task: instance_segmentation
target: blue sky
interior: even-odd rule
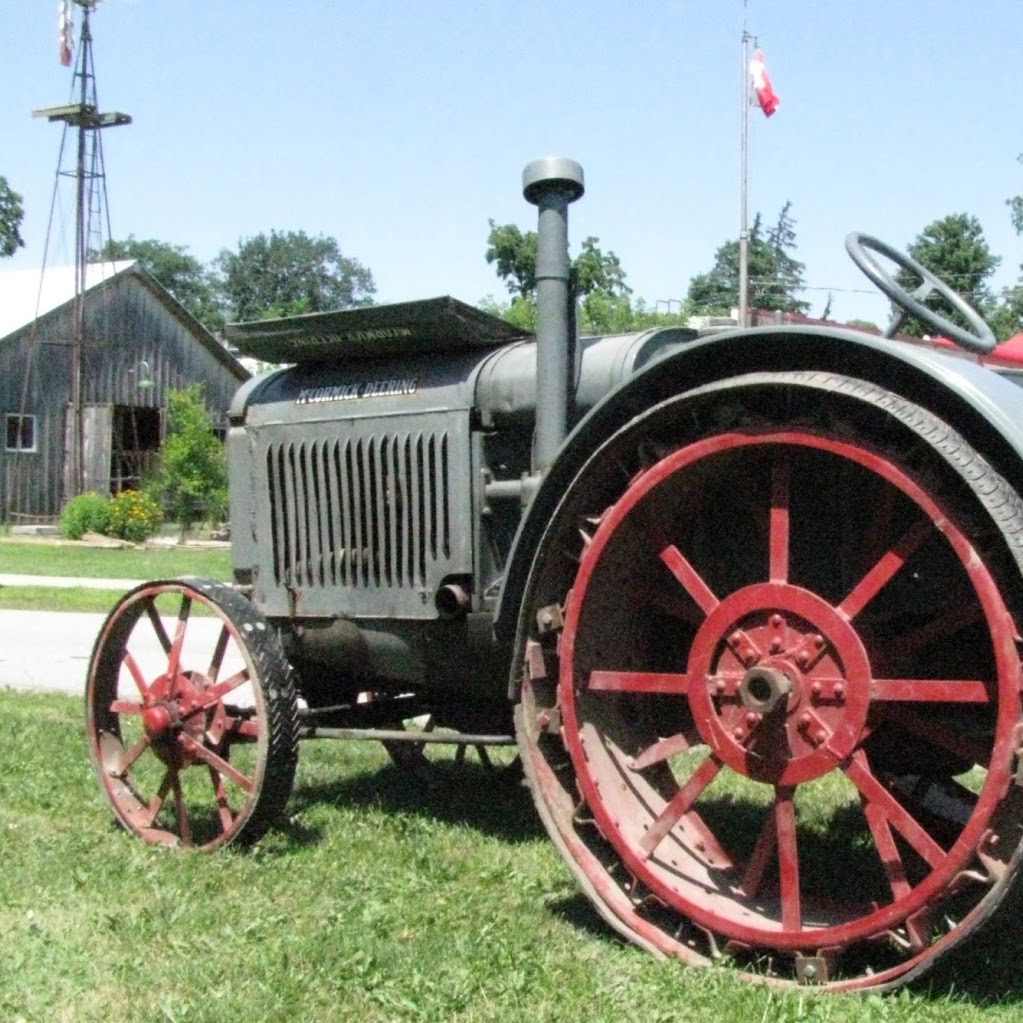
[[[278,229],[330,235],[374,272],[380,302],[449,294],[473,303],[504,288],[484,259],[488,218],[534,228],[536,211],[520,195],[521,168],[535,156],[572,156],[586,169],[587,194],[571,210],[570,233],[575,246],[589,234],[619,255],[635,293],[650,302],[684,297],[690,277],[711,267],[716,247],[738,234],[741,0],[438,2],[176,0],[105,0],[92,18],[100,107],[132,114],[135,124],[104,133],[112,233],[181,244],[203,262],[253,234]],[[746,15],[783,104],[770,122],[751,110],[749,204],[770,222],[790,199],[813,312],[819,313],[833,290],[833,316],[885,320],[887,307],[844,255],[844,236],[859,229],[903,247],[934,219],[960,211],[978,216],[992,249],[1004,258],[995,285],[1016,282],[1023,249],[1010,224],[1005,198],[1023,190],[1019,71],[1023,4],[1013,0],[969,4],[947,0],[749,0]],[[68,101],[72,76],[56,59],[56,0],[5,0],[5,29],[0,47],[6,79],[0,121],[0,171],[26,199],[25,248],[0,269],[41,265],[61,129],[31,117],[31,110]],[[48,262],[72,259],[71,192],[65,188]]]

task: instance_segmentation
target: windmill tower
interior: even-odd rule
[[[82,353],[86,342],[83,298],[86,287],[86,270],[90,255],[102,249],[104,235],[111,238],[101,133],[103,129],[132,123],[129,115],[118,112],[99,112],[92,46],[91,17],[101,0],[62,0],[59,10],[58,41],[61,64],[70,67],[74,63],[70,103],[65,105],[37,110],[32,114],[64,125],[50,217],[51,229],[61,181],[70,177],[74,183],[75,205],[75,290],[73,320],[72,380],[67,435],[65,501],[79,494],[84,490],[84,456]],[[79,44],[74,62],[74,14],[80,12]]]

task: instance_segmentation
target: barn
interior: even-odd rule
[[[164,433],[168,391],[202,382],[209,411],[218,427],[226,427],[226,412],[238,385],[250,375],[240,362],[136,262],[89,264],[84,282],[80,333],[75,330],[75,267],[0,272],[0,413],[4,418],[5,442],[0,453],[0,521],[10,524],[53,521],[78,481],[73,454],[81,448],[81,489],[113,494],[139,485],[144,474],[155,464]],[[80,415],[75,415],[74,387],[76,364],[80,366]]]

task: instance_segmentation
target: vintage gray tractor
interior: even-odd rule
[[[228,335],[241,351],[286,366],[243,385],[230,411],[231,520],[235,586],[185,579],[152,581],[123,596],[102,628],[87,675],[88,730],[97,776],[119,822],[147,842],[208,848],[259,837],[286,808],[302,737],[379,738],[398,764],[420,771],[439,741],[476,751],[498,773],[516,747],[543,823],[599,913],[633,943],[696,965],[728,956],[747,977],[848,989],[888,989],[913,979],[981,933],[1017,917],[1023,843],[1023,730],[1020,626],[1023,604],[1023,392],[981,357],[996,345],[987,325],[939,280],[870,236],[850,235],[848,254],[891,300],[970,352],[924,348],[851,330],[779,325],[704,334],[679,327],[611,337],[576,337],[567,250],[567,206],[584,192],[580,166],[550,157],[525,168],[524,196],[539,207],[538,329],[535,337],[449,298],[236,325]],[[920,276],[920,287],[906,292],[876,260],[878,253]],[[934,290],[967,317],[963,329],[923,304]]]

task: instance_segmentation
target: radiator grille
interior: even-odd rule
[[[424,587],[433,564],[451,558],[451,531],[448,432],[379,433],[372,436],[287,441],[270,445],[266,452],[267,492],[269,496],[274,580],[278,586],[310,588],[340,586],[356,589]]]

